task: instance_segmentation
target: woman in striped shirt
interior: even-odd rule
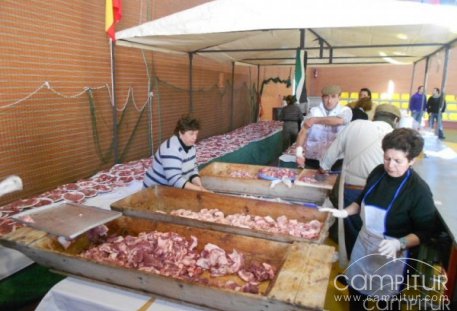
[[[195,145],[200,127],[199,121],[189,115],[184,115],[178,121],[173,136],[163,142],[154,155],[153,162],[151,166],[146,173],[144,178],[143,185],[146,188],[158,185],[165,185],[179,188],[203,191],[209,191],[202,186],[201,180],[198,174],[198,168],[196,164],[196,152]]]

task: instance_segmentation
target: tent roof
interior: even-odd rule
[[[116,33],[117,45],[160,51],[182,53],[195,53],[220,61],[232,61],[243,64],[254,65],[295,65],[296,48],[304,47],[308,52],[308,65],[324,65],[389,63],[408,64],[415,62],[457,41],[457,6],[433,5],[404,1],[380,0],[252,0],[216,0],[134,27]]]

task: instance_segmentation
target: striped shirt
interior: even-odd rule
[[[198,168],[196,165],[196,150],[194,146],[186,147],[175,134],[172,137],[162,143],[154,156],[152,165],[145,174],[143,185],[146,188],[158,185],[165,185],[180,188],[184,188],[185,184],[193,178],[198,176]]]

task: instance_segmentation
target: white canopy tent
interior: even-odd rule
[[[158,51],[199,54],[220,61],[231,61],[237,64],[258,65],[294,65],[296,50],[300,47],[308,52],[308,65],[344,65],[384,63],[411,64],[455,43],[457,39],[457,6],[434,5],[403,1],[375,0],[240,0],[217,0],[115,33],[118,45]]]
[[[190,111],[193,111],[192,88],[192,63],[193,55],[201,55],[217,61],[232,63],[232,80],[234,76],[235,65],[268,66],[295,66],[297,50],[306,50],[305,66],[327,66],[385,64],[415,64],[419,61],[425,59],[441,50],[445,50],[445,64],[441,88],[444,93],[447,77],[447,66],[450,48],[457,43],[457,6],[424,4],[416,2],[384,0],[216,0],[134,27],[116,32],[116,45],[170,53],[180,53],[189,55],[189,97]],[[233,122],[233,95],[232,97],[231,125]],[[297,97],[306,99],[306,92]],[[257,82],[258,94],[260,89],[260,81]],[[427,76],[428,64],[425,70]]]

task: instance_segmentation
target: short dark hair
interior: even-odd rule
[[[291,105],[296,103],[297,101],[296,96],[294,95],[288,95],[282,98],[286,101],[287,105]]]
[[[440,89],[436,87],[434,89],[439,93],[440,93]]]
[[[200,129],[200,121],[188,114],[181,116],[181,117],[177,122],[174,132],[175,135],[178,135],[178,133],[184,133],[187,131],[195,131]]]
[[[382,141],[382,148],[385,153],[387,149],[392,149],[399,150],[405,152],[407,158],[410,161],[418,156],[422,152],[424,145],[424,140],[418,131],[408,128],[398,128],[400,129],[395,129],[390,133],[385,136]]]
[[[370,89],[366,88],[361,88],[359,92],[359,94],[364,91],[367,92],[370,99],[372,98],[372,94]]]

